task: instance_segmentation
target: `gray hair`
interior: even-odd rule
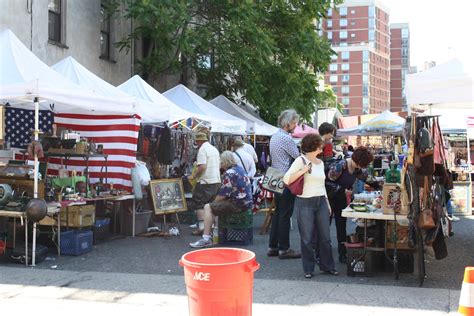
[[[292,123],[299,120],[299,116],[297,113],[294,109],[290,109],[283,111],[278,118],[278,125],[282,128],[284,128],[288,126]]]
[[[234,155],[231,151],[224,151],[220,156],[220,167],[225,170],[226,170],[236,165],[237,165]]]

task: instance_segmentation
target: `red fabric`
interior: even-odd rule
[[[329,158],[333,157],[333,144],[331,143],[326,143],[323,147],[323,157],[325,158]]]

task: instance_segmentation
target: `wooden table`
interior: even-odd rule
[[[58,202],[55,204],[61,206],[66,207],[66,212],[68,206],[80,205],[84,205],[91,202],[95,203],[99,201],[120,202],[128,200],[132,200],[132,237],[135,237],[135,231],[136,211],[135,196],[132,194],[127,194],[125,195],[119,195],[115,196],[111,195],[103,196],[99,196],[92,198],[85,198],[81,200],[75,201],[68,201]],[[67,222],[68,224],[68,214],[66,213]]]

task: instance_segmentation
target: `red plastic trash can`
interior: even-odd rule
[[[192,316],[207,316],[224,315],[228,316],[237,315],[241,316],[252,315],[252,300],[254,272],[259,269],[260,265],[256,261],[254,253],[245,249],[231,248],[210,248],[189,252],[183,255],[178,264],[184,267],[185,281],[187,289],[189,308],[189,314]]]

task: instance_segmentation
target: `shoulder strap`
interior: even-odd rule
[[[248,174],[248,172],[243,161],[241,157],[237,151],[234,151],[234,152],[239,158],[241,162],[243,167],[246,174]]]

